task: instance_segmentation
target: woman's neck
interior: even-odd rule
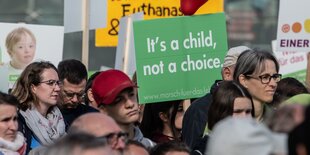
[[[46,106],[41,104],[42,105],[36,106],[36,107],[38,111],[42,116],[46,117],[47,115],[48,109],[49,111],[50,106]]]
[[[263,117],[264,103],[263,103],[260,101],[253,99],[254,109],[254,116],[257,121],[260,121]]]
[[[162,133],[164,135],[168,137],[169,137],[170,140],[174,140],[170,138],[174,138],[174,136],[172,132],[171,128],[164,127]]]

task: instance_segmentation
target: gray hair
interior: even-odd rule
[[[270,60],[274,62],[276,67],[276,71],[279,72],[279,64],[277,60],[272,53],[267,51],[254,49],[252,50],[248,50],[242,53],[238,58],[235,69],[233,79],[239,83],[239,79],[238,79],[241,74],[245,75],[249,75],[262,72],[263,71],[265,67],[265,63],[263,63],[267,60]]]

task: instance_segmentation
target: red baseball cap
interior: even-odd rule
[[[94,98],[98,105],[103,104],[108,105],[112,103],[120,92],[127,88],[133,87],[137,87],[133,81],[124,73],[121,71],[113,69],[105,71],[104,71],[99,74],[94,80],[92,86],[92,91]]]

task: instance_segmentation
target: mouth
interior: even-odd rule
[[[138,115],[139,114],[139,110],[134,110],[129,112],[128,111],[127,116],[132,117],[130,116]]]
[[[52,98],[58,99],[58,96],[60,95],[51,95]]]
[[[271,90],[267,91],[268,94],[273,95],[275,94],[275,90]]]
[[[32,58],[32,56],[24,56],[25,60],[26,59]]]
[[[8,133],[6,136],[11,139],[15,139],[17,134],[16,132],[12,133]]]

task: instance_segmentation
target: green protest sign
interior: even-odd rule
[[[206,94],[210,89],[215,80],[221,78],[221,68],[227,49],[226,18],[222,12],[218,14],[214,14],[194,16],[159,19],[140,21],[134,22],[134,34],[136,58],[137,77],[138,83],[139,103],[145,103],[158,102],[172,100],[193,98],[200,97]]]

